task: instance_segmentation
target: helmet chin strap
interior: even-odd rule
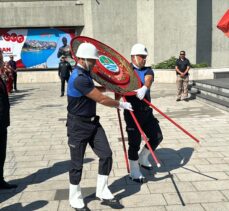
[[[136,55],[135,56],[135,60],[138,67],[140,68],[138,59]]]
[[[88,71],[90,71],[90,69],[87,59],[85,59],[86,69]]]

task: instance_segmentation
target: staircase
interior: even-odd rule
[[[189,88],[189,93],[191,94],[191,98],[201,100],[213,105],[214,106],[218,107],[227,111],[229,111],[229,78],[215,78],[217,79],[204,80],[200,80],[192,81],[192,83]]]

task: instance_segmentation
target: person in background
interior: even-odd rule
[[[65,81],[68,82],[70,75],[71,71],[72,73],[72,68],[69,62],[67,61],[65,56],[63,56],[65,55],[61,56],[61,58],[58,69],[58,74],[60,78],[61,82],[61,95],[59,96],[63,97],[64,96],[65,88]]]
[[[6,82],[7,92],[8,94],[12,92],[13,88],[13,79],[14,81],[13,76],[13,70],[10,66],[8,62],[4,62],[4,72],[6,76]]]
[[[185,51],[180,51],[180,54],[179,59],[176,60],[176,64],[175,68],[177,77],[176,81],[177,89],[177,96],[176,101],[180,101],[183,100],[187,101],[188,99],[188,90],[189,76],[190,64],[189,60],[185,57]]]
[[[5,69],[4,68],[5,64],[3,60],[3,53],[1,49],[0,50],[0,76],[5,84],[6,84],[7,78],[6,74],[5,73]]]
[[[8,62],[12,70],[13,78],[13,87],[14,91],[17,91],[17,66],[15,60],[14,62],[14,58],[13,55],[10,55],[10,61]]]

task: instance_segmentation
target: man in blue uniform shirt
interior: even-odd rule
[[[80,188],[80,184],[83,166],[83,160],[87,144],[89,144],[94,152],[99,158],[99,165],[96,192],[96,197],[100,199],[104,204],[116,208],[121,206],[110,191],[108,187],[108,179],[112,166],[112,153],[104,130],[99,122],[99,116],[96,115],[96,102],[97,102],[106,106],[123,109],[132,110],[131,104],[127,102],[119,102],[102,94],[99,89],[95,87],[92,79],[90,75],[90,72],[93,68],[98,58],[98,52],[94,45],[87,43],[82,43],[79,47],[76,54],[78,60],[76,68],[73,71],[69,79],[67,92],[68,102],[67,132],[69,137],[68,142],[70,150],[71,162],[71,167],[69,173],[70,180],[69,197],[69,203],[76,210],[88,210],[84,203]]]
[[[145,67],[147,57],[148,53],[146,47],[142,44],[137,43],[133,46],[131,50],[131,58],[133,69],[138,75],[140,78],[142,83],[142,87],[136,90],[136,96],[127,96],[126,98],[128,102],[130,102],[133,107],[134,113],[139,123],[146,135],[149,139],[149,143],[152,149],[155,150],[163,138],[161,130],[159,124],[158,120],[153,116],[152,109],[141,99],[146,98],[149,102],[151,101],[150,92],[150,88],[152,83],[154,79],[154,75],[153,70],[149,67]],[[141,183],[146,182],[146,178],[141,173],[139,165],[148,169],[152,169],[152,166],[148,159],[150,152],[146,144],[138,156],[138,152],[140,148],[141,140],[141,135],[137,127],[130,114],[130,112],[125,110],[124,115],[125,121],[127,126],[126,129],[128,136],[128,142],[129,146],[128,153],[130,168],[130,178],[135,181]]]

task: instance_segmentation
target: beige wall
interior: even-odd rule
[[[155,56],[157,51],[155,51],[155,36],[154,38],[155,30],[154,25],[155,25],[154,21],[155,9],[154,5],[154,1],[144,0],[137,0],[137,26],[137,38],[136,42],[144,44],[147,47],[148,51],[147,65],[151,65],[156,62],[155,61]]]
[[[135,44],[138,41],[137,36],[137,13],[136,0],[100,0],[98,1],[91,1],[92,6],[92,14],[93,34],[94,38],[110,46],[119,52],[123,55],[129,60],[130,49],[134,43]]]
[[[196,0],[187,0],[189,1],[181,0],[174,0],[170,1],[166,0],[155,0],[155,21],[154,19],[155,25],[154,29],[155,33],[154,47],[155,49],[154,62],[155,64],[171,57],[172,56],[178,56],[180,51],[181,50],[185,50],[188,58],[193,63],[197,62],[195,57],[196,53],[196,12]]]
[[[18,72],[18,83],[39,83],[56,82],[60,82],[57,71],[27,71],[25,72]],[[216,72],[226,71],[229,72],[229,68],[213,69],[215,68],[208,68],[204,69],[191,69],[190,72],[190,80],[198,80],[209,79],[213,79],[213,73]],[[154,70],[155,76],[155,82],[158,83],[175,83],[176,79],[176,75],[175,70]]]
[[[229,7],[229,0],[120,0],[49,0],[45,1],[39,0],[0,0],[0,27],[4,28],[17,27],[54,27],[58,26],[75,27],[82,31],[81,35],[92,37],[111,46],[123,55],[130,61],[130,50],[133,44],[140,42],[146,45],[149,52],[148,65],[155,64],[165,60],[173,56],[177,56],[180,50],[185,50],[189,59],[192,63],[196,63],[197,60],[208,59],[213,67],[229,67],[229,40],[221,31],[216,28],[217,23]],[[206,29],[204,24],[208,23]],[[208,24],[212,22],[212,27]]]
[[[84,21],[83,4],[76,4],[76,1],[70,1],[35,1],[23,2],[25,1],[17,2],[14,1],[10,2],[8,1],[0,3],[0,28],[23,27],[56,27],[61,26],[59,27],[66,26],[84,26]]]

